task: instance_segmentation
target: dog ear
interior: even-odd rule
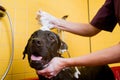
[[[25,55],[26,53],[24,49],[23,56],[23,60],[25,57]]]
[[[61,40],[61,45],[59,51],[61,53],[63,53],[68,50],[68,47],[66,43],[62,41]]]
[[[30,42],[32,38],[33,36],[34,38],[34,36],[37,32],[37,31],[33,33],[29,39],[26,46],[25,47],[24,51],[23,52],[23,60],[25,57],[27,53],[28,55],[28,45]]]
[[[23,59],[24,59],[26,54],[26,50],[24,50],[23,53]]]
[[[25,56],[27,53],[28,44],[27,44],[23,52],[23,58],[24,60]]]

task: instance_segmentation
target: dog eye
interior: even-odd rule
[[[54,42],[55,40],[55,36],[53,34],[49,33],[48,36],[50,37],[48,37],[50,41]]]
[[[51,36],[48,38],[52,41],[56,41],[55,40],[53,36]]]

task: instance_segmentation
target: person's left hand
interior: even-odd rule
[[[52,25],[50,26],[55,27],[55,24],[52,22],[56,22],[57,18],[50,14],[44,11],[40,10],[37,12],[36,20],[38,20],[38,22],[43,26],[47,24],[45,23]]]
[[[63,60],[65,58],[62,58],[56,57],[52,59],[48,65],[48,67],[46,67],[46,68],[42,70],[37,70],[37,72],[36,70],[37,74],[47,77],[45,78],[51,78],[56,76],[64,67]]]

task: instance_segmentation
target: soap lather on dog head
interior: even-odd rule
[[[24,51],[23,54],[24,55],[23,58],[24,60],[26,53],[28,56],[28,60],[31,67],[37,69],[35,70],[40,70],[46,67],[44,66],[49,63],[50,60],[54,57],[61,57],[61,55],[62,54],[58,53],[60,49],[67,49],[67,45],[62,41],[60,39],[58,35],[50,31],[46,31],[38,30],[39,31],[35,31],[31,36],[30,39],[29,39]]]

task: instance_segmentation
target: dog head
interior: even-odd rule
[[[23,54],[24,55],[23,58],[24,60],[26,53],[28,56],[28,60],[31,67],[37,69],[35,70],[40,70],[46,67],[44,66],[47,65],[52,58],[55,57],[61,57],[61,54],[59,52],[60,49],[67,49],[67,45],[62,41],[60,40],[59,36],[55,33],[50,31],[46,31],[38,30],[39,31],[35,31],[31,36],[30,39],[29,39],[24,51]]]

